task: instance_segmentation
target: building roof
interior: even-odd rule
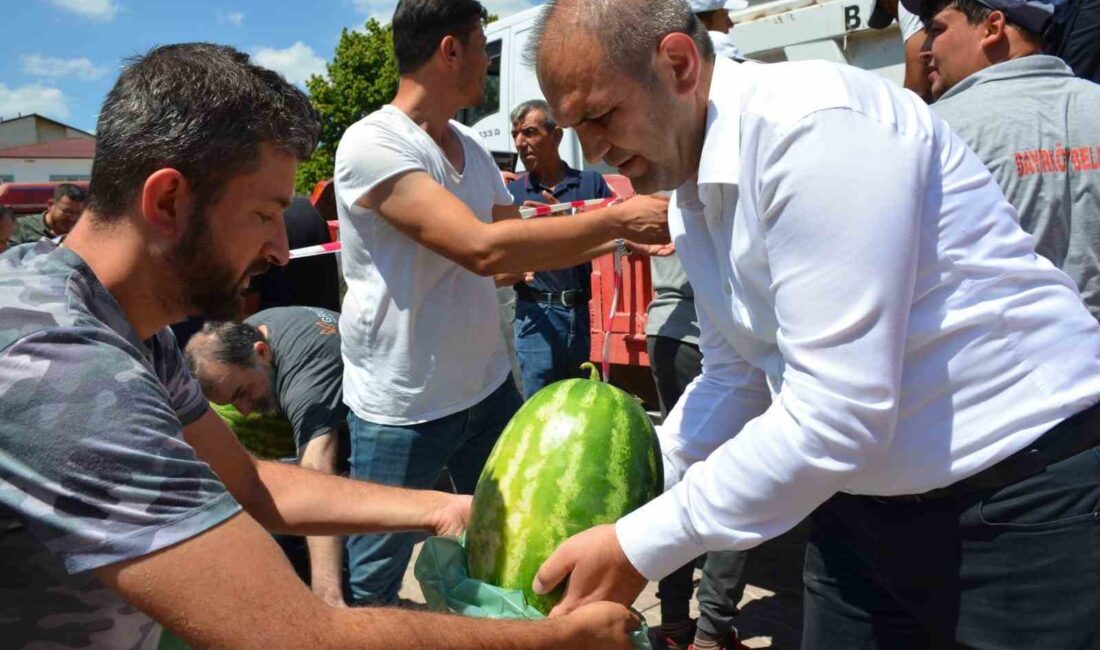
[[[0,158],[45,159],[93,159],[95,151],[95,141],[82,137],[74,137],[37,144],[23,145],[0,149]]]
[[[35,119],[53,123],[74,131],[84,134],[90,138],[94,138],[93,134],[83,130],[53,119],[41,115],[36,113],[29,113],[31,114],[22,115],[12,118],[4,119],[0,118],[0,125],[11,122],[27,119]]]

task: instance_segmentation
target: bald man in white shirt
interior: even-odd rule
[[[540,570],[534,587],[541,592],[569,578],[558,614],[599,598],[629,603],[644,586],[705,551],[751,548],[812,517],[807,555],[804,648],[1095,648],[1100,641],[1100,448],[1100,327],[1084,307],[1070,279],[1039,255],[989,171],[920,99],[867,72],[823,62],[739,64],[715,57],[705,30],[680,0],[552,0],[532,40],[541,87],[560,125],[576,129],[587,156],[618,168],[642,192],[676,190],[669,226],[696,297],[704,372],[686,391],[660,430],[668,492],[611,526],[596,527],[567,540]],[[616,38],[628,24],[632,38]]]

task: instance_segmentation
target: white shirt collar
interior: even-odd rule
[[[740,139],[743,81],[741,65],[718,56],[715,63],[709,94],[706,130],[697,173],[697,184],[738,184],[741,164],[740,157]]]

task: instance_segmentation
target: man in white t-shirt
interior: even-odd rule
[[[348,128],[338,148],[335,173],[338,212],[344,245],[343,266],[348,288],[340,324],[345,367],[344,396],[350,410],[351,476],[393,485],[433,486],[446,466],[459,492],[471,493],[495,440],[520,404],[500,330],[494,281],[512,284],[527,270],[546,270],[579,264],[607,249],[616,237],[657,245],[667,241],[667,200],[641,196],[619,206],[565,220],[521,220],[492,158],[468,129],[449,119],[460,108],[479,104],[489,62],[482,25],[487,13],[476,0],[402,0],[394,11],[393,36],[400,83],[395,101]],[[410,534],[349,537],[350,600],[357,603],[394,602],[416,538]]]

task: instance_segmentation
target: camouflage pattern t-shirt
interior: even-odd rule
[[[89,570],[146,555],[203,533],[241,510],[222,483],[182,438],[183,427],[199,419],[209,408],[196,382],[190,377],[170,330],[165,328],[146,341],[140,340],[117,303],[77,254],[46,241],[10,249],[0,257],[0,646],[6,648],[154,649],[160,637],[160,626],[110,592]]]

